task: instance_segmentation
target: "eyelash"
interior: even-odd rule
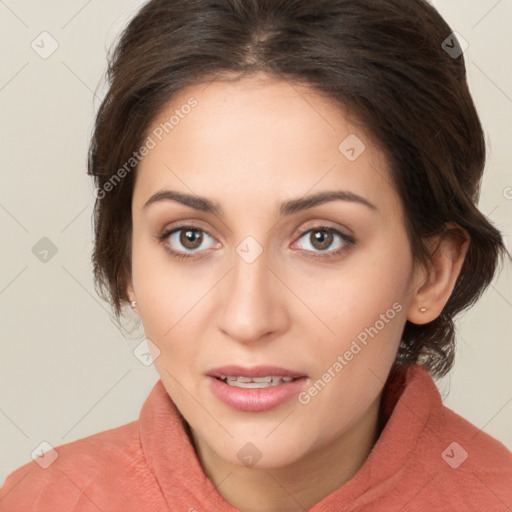
[[[353,237],[333,227],[322,225],[318,225],[299,232],[299,239],[303,237],[306,233],[315,232],[324,232],[338,235],[344,243],[342,247],[332,251],[304,251],[308,257],[315,259],[322,259],[339,256],[340,255],[355,245],[356,241]],[[179,260],[182,260],[196,257],[194,252],[204,252],[202,251],[194,251],[190,253],[182,251],[176,251],[172,249],[165,243],[169,236],[176,232],[183,231],[188,229],[201,232],[213,238],[207,231],[197,226],[191,225],[183,225],[165,230],[157,236],[158,241],[162,244],[165,250],[173,257]]]

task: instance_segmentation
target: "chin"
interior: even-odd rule
[[[217,452],[218,456],[227,462],[241,468],[268,469],[279,469],[293,464],[306,455],[307,449],[299,443],[304,442],[303,436],[286,436],[285,440],[278,436],[271,440],[265,437],[265,433],[258,436],[238,436],[222,446],[216,446],[215,439],[211,445],[208,439],[205,440],[213,450]]]

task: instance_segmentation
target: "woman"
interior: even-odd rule
[[[432,6],[421,0],[350,1],[346,0],[153,0],[143,7],[124,32],[109,67],[110,88],[100,108],[90,150],[89,169],[97,188],[94,261],[96,281],[119,318],[126,304],[140,317],[159,378],[143,407],[138,421],[61,446],[11,474],[1,491],[0,510],[95,510],[328,511],[506,510],[512,506],[512,455],[504,446],[444,406],[432,378],[445,375],[454,364],[454,316],[475,302],[490,282],[505,251],[500,233],[476,208],[485,157],[484,136],[466,83],[464,59],[458,39]]]

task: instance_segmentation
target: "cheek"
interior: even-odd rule
[[[134,236],[132,260],[132,280],[139,308],[139,313],[146,337],[158,347],[160,353],[155,362],[155,366],[164,379],[171,379],[171,386],[173,380],[165,371],[177,376],[193,366],[201,349],[199,341],[203,337],[200,331],[206,313],[204,308],[207,304],[208,292],[218,279],[216,273],[205,267],[200,269],[196,264],[193,268],[185,263],[172,260],[165,250],[155,244],[149,244],[145,241],[138,242]]]
[[[303,277],[301,281],[301,294],[307,297],[310,309],[319,313],[320,318],[329,331],[322,341],[324,352],[313,356],[317,359],[321,358],[319,371],[324,372],[338,360],[338,356],[342,356],[343,372],[338,364],[338,374],[352,375],[351,383],[356,382],[371,368],[379,375],[385,376],[396,355],[406,319],[408,282],[412,271],[412,261],[407,244],[402,239],[391,243],[382,243],[362,250],[348,258],[328,279],[309,273],[307,280]],[[311,330],[306,321],[302,328]]]
[[[136,228],[134,232],[132,254],[132,281],[139,308],[139,312],[147,338],[154,338],[156,342],[163,339],[167,333],[179,319],[182,308],[188,288],[183,285],[183,277],[169,261],[169,255],[156,243],[138,235]]]
[[[412,271],[412,260],[407,245],[401,240],[396,240],[395,244],[383,242],[374,244],[356,251],[337,265],[333,265],[333,271],[329,272],[312,268],[298,277],[296,282],[300,283],[300,292],[303,297],[307,297],[307,302],[313,311],[321,312],[321,319],[339,335],[352,336],[357,334],[354,329],[361,329],[375,323],[382,314],[395,318],[398,309],[406,309],[404,304]],[[397,306],[393,309],[395,302],[402,307]]]

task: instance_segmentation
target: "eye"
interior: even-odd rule
[[[213,245],[214,240],[207,232],[202,229],[195,226],[180,226],[163,232],[159,237],[159,240],[170,253],[178,257],[187,257],[191,253],[199,252],[208,249]]]
[[[339,254],[347,249],[355,243],[354,238],[335,228],[326,226],[317,226],[301,233],[299,240],[305,240],[299,244],[299,248],[314,253],[327,253],[326,256],[331,256]],[[321,257],[324,255],[317,255]]]

